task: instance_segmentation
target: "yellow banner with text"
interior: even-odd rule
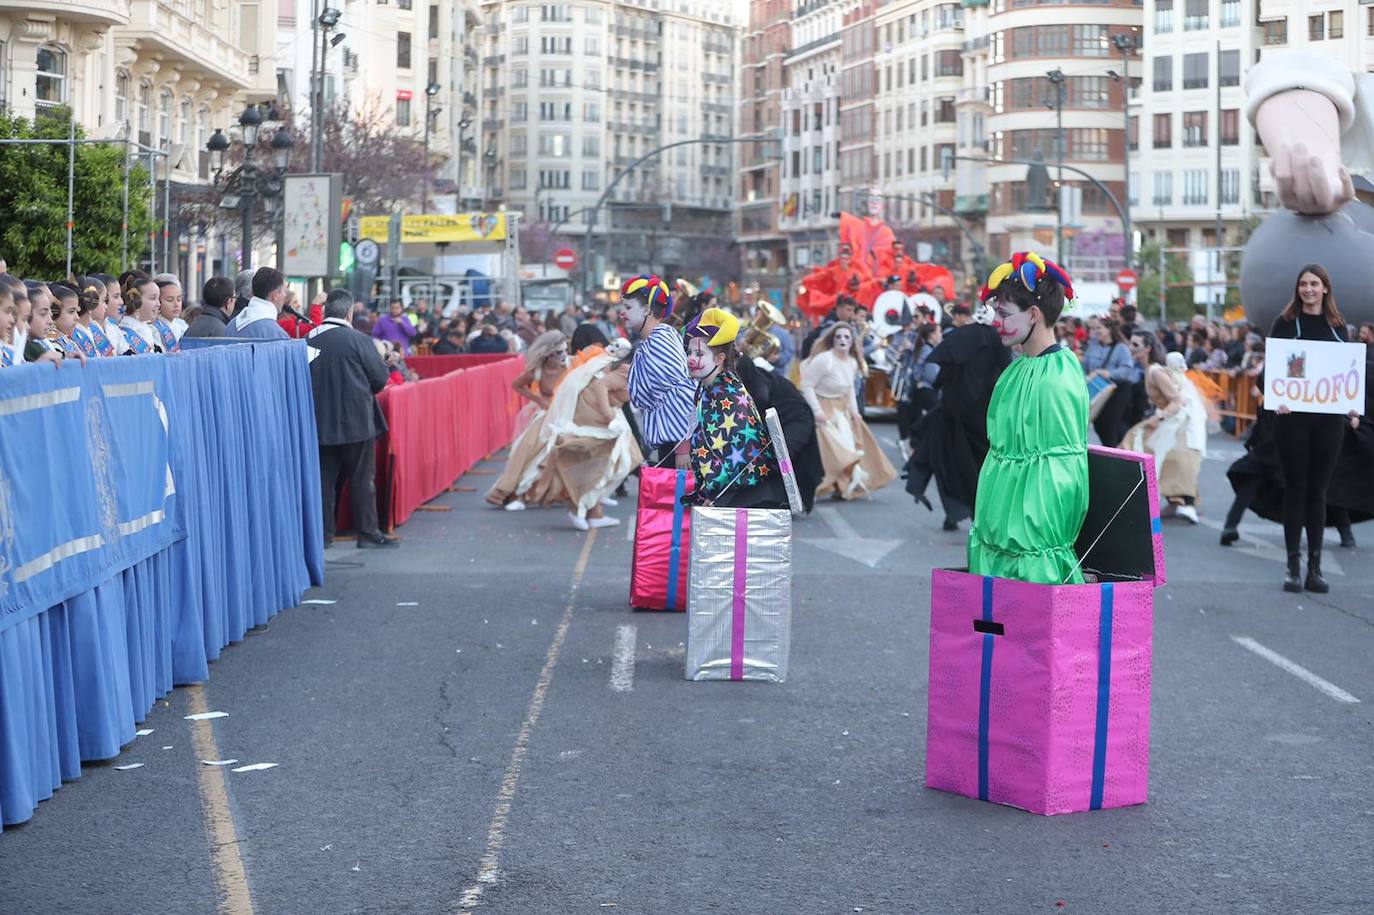
[[[495,242],[505,240],[507,236],[506,214],[502,212],[492,213],[479,213],[407,215],[402,217],[401,243],[430,243]],[[371,239],[379,243],[389,242],[390,216],[362,216],[359,221],[359,237]]]

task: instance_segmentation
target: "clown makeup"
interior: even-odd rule
[[[840,327],[834,333],[832,339],[832,350],[837,353],[842,354],[849,354],[853,340],[853,336],[850,330],[845,327]]]
[[[56,313],[54,321],[58,333],[63,336],[70,335],[77,322],[79,310],[79,302],[77,296],[72,293],[58,298],[55,308]]]
[[[642,330],[649,313],[646,303],[637,297],[630,297],[621,300],[620,317],[625,326],[638,334]]]
[[[563,344],[549,354],[545,361],[545,365],[550,367],[557,368],[567,365],[569,351],[567,344]]]
[[[998,298],[994,307],[995,317],[992,325],[1004,346],[1013,346],[1025,343],[1037,324],[1039,312],[1034,307],[1023,311],[1013,302]]]
[[[722,356],[713,351],[704,337],[692,337],[687,342],[687,364],[690,377],[700,383],[705,383],[718,369]]]

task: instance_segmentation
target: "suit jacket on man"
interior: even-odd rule
[[[387,384],[389,373],[372,340],[337,319],[329,319],[309,335],[306,343],[313,351],[310,367],[319,444],[325,446],[370,441],[388,429],[375,397]]]

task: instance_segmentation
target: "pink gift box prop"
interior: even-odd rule
[[[1148,789],[1153,590],[1165,580],[1157,485],[1151,456],[1095,447],[1089,449],[1090,507],[1075,550],[1097,583],[1078,585],[1045,585],[973,575],[955,570],[934,570],[932,588],[926,770],[926,786],[1048,815],[1145,803]]]
[[[630,604],[632,608],[677,611],[684,611],[687,603],[689,562],[691,538],[690,510],[681,503],[683,496],[694,491],[694,480],[691,471],[646,466],[641,467],[631,577]]]

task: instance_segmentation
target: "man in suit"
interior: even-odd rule
[[[290,339],[289,335],[278,323],[287,295],[285,276],[275,268],[261,267],[254,274],[252,285],[253,297],[245,308],[235,314],[226,327],[225,336],[243,339],[268,340],[281,340]]]
[[[375,485],[375,438],[388,428],[374,396],[386,386],[389,373],[372,340],[351,327],[354,299],[348,291],[340,289],[330,292],[324,304],[324,321],[307,337],[319,446],[323,503],[323,519],[326,547],[333,542],[337,491],[344,481],[350,482],[352,507],[358,548],[386,548],[399,546],[399,541],[379,532]]]

